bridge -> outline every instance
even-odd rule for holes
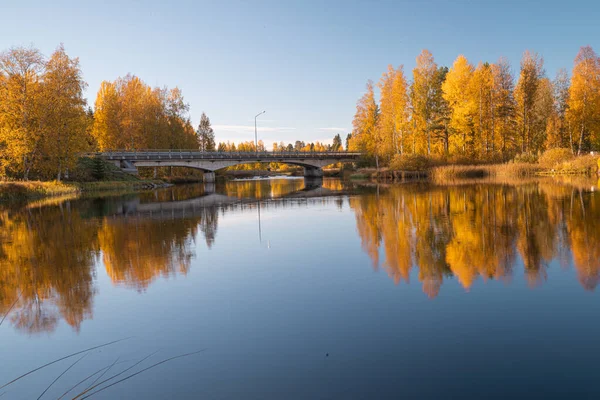
[[[91,157],[97,157],[109,162],[113,163],[124,171],[133,174],[137,174],[137,167],[184,167],[198,169],[204,171],[204,182],[215,182],[215,171],[236,165],[252,163],[283,163],[304,167],[304,177],[323,177],[323,167],[331,164],[355,162],[361,157],[362,153],[342,152],[303,152],[299,151],[283,152],[205,152],[189,150],[140,150],[132,151],[117,150],[88,154]]]

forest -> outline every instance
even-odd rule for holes
[[[506,162],[518,156],[522,160],[533,159],[546,150],[558,148],[567,149],[575,156],[600,149],[600,60],[591,47],[581,47],[575,58],[571,73],[561,68],[553,80],[546,76],[543,58],[535,52],[524,51],[516,76],[506,58],[501,58],[494,63],[480,62],[475,65],[462,55],[458,56],[450,68],[438,65],[429,50],[423,50],[417,57],[411,80],[401,64],[397,69],[390,65],[377,84],[368,81],[364,95],[357,102],[349,150],[366,152],[375,165],[398,165],[405,158],[420,156],[449,163],[482,162]]]

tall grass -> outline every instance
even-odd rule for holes
[[[137,179],[132,181],[105,181],[78,183],[72,182],[44,182],[38,181],[16,182],[0,182],[0,201],[15,201],[34,200],[49,197],[76,195],[82,192],[89,192],[115,190],[116,191],[149,189],[157,187],[164,186],[164,182],[156,180],[141,180]]]
[[[450,180],[461,179],[486,178],[503,177],[523,177],[532,176],[541,171],[541,167],[535,164],[523,163],[507,163],[505,164],[483,165],[453,165],[433,167],[431,170],[431,177],[433,181],[440,183],[446,182]]]
[[[16,200],[35,199],[50,196],[54,196],[78,193],[80,189],[76,185],[59,182],[49,182],[29,181],[27,182],[0,182],[0,201],[9,201]]]

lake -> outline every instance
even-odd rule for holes
[[[124,340],[59,361],[0,389],[1,399],[46,398],[57,398],[89,376],[63,398],[70,398],[117,374],[85,395],[132,376],[92,396],[99,399],[130,398],[290,399],[415,398],[600,397],[597,375],[600,302],[597,287],[600,281],[600,195],[597,181],[538,179],[511,182],[481,181],[438,185],[422,182],[399,184],[361,184],[330,179],[319,182],[279,178],[237,181],[214,185],[188,185],[135,194],[45,200],[0,209],[0,320],[8,314],[0,326],[0,386],[48,362],[119,339]],[[160,361],[197,351],[155,366]]]

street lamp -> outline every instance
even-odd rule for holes
[[[266,113],[266,111],[262,111],[262,112],[256,115],[255,118],[255,145],[256,153],[258,153],[257,133],[257,117],[265,113]]]

